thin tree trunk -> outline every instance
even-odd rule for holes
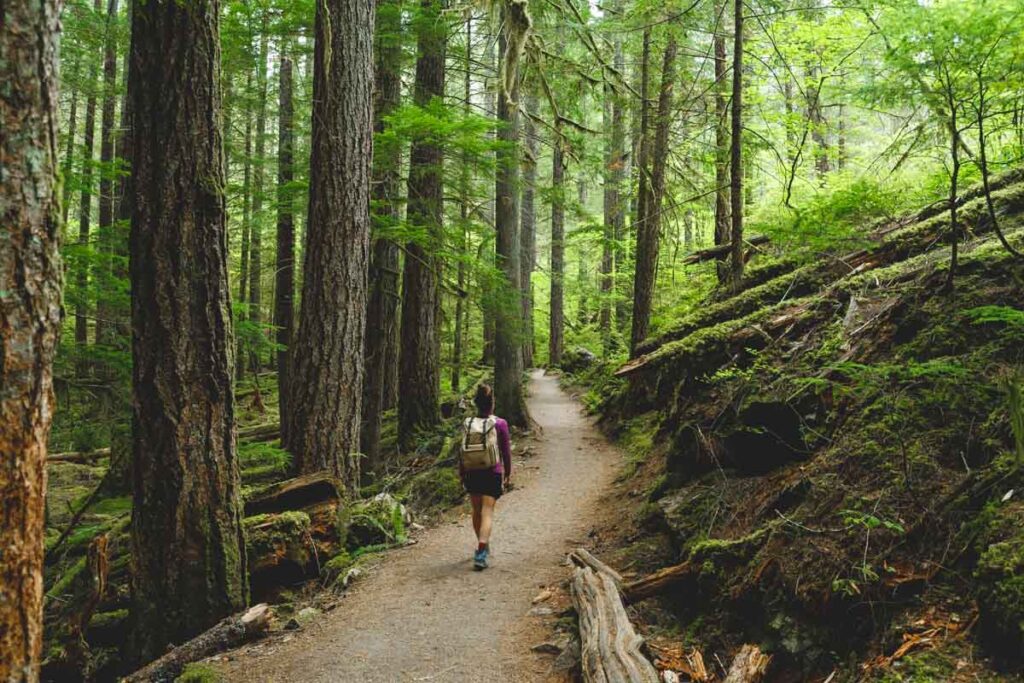
[[[94,153],[94,143],[97,99],[96,94],[96,84],[100,66],[94,63],[89,70],[87,85],[89,89],[86,102],[86,113],[84,137],[82,149],[82,170],[80,176],[81,191],[80,195],[78,240],[80,261],[77,268],[76,285],[78,300],[75,306],[75,341],[81,355],[88,341],[88,304],[89,264],[86,255],[90,250],[89,239],[90,239]],[[87,366],[80,357],[77,367],[79,374],[84,374]],[[102,0],[95,0],[94,10],[97,15],[102,11]]]
[[[43,641],[43,562],[47,443],[53,411],[52,364],[60,333],[62,269],[60,258],[61,198],[57,192],[58,154],[58,55],[61,1],[7,3],[0,22],[0,79],[4,93],[0,100],[0,157],[3,161],[3,180],[0,184],[0,234],[5,246],[0,251],[0,291],[5,292],[0,312],[0,471],[3,511],[0,515],[0,647],[0,680],[20,683],[39,681],[39,664]]]
[[[526,122],[523,129],[526,151],[526,161],[523,166],[520,255],[520,288],[522,295],[523,321],[523,336],[522,351],[524,368],[531,368],[534,363],[534,341],[532,275],[535,267],[536,253],[536,229],[535,190],[539,149],[536,128],[532,116],[537,115],[538,103],[536,93],[531,90],[526,97]]]
[[[633,322],[631,340],[631,352],[635,352],[638,345],[646,339],[649,327],[659,250],[661,217],[661,204],[665,189],[665,175],[675,75],[674,71],[677,46],[674,36],[670,36],[664,52],[651,175],[651,185],[645,219],[637,233],[637,245],[634,284]]]
[[[400,252],[397,244],[385,236],[374,237],[365,339],[366,373],[363,396],[361,447],[367,471],[373,473],[380,470],[381,415],[388,405],[388,379],[397,351]],[[386,130],[385,117],[391,114],[400,104],[402,52],[402,0],[377,0],[378,27],[375,46],[374,132],[379,135]],[[372,200],[374,227],[376,231],[393,230],[400,218],[400,184],[401,148],[390,142],[374,149]]]
[[[947,82],[946,86],[949,109],[949,122],[951,165],[950,181],[948,202],[950,221],[950,242],[951,252],[949,269],[945,283],[945,289],[952,294],[955,287],[955,278],[958,265],[958,250],[960,235],[960,231],[958,219],[958,191],[959,175],[961,163],[959,154],[960,140],[957,117],[957,107],[952,94],[952,85]]]
[[[734,289],[738,290],[741,284],[744,265],[743,236],[743,171],[742,148],[743,40],[743,0],[734,0],[734,32],[732,115],[731,155],[730,165],[731,181],[730,185],[731,201],[731,282]]]
[[[279,72],[278,168],[277,189],[278,215],[277,220],[274,306],[274,322],[276,327],[277,359],[277,376],[280,415],[288,414],[289,361],[294,321],[294,264],[295,252],[294,215],[294,191],[291,185],[294,180],[293,63],[290,56],[282,55]]]
[[[359,481],[358,453],[364,366],[363,355],[370,228],[369,185],[372,156],[372,125],[374,5],[371,0],[323,0],[316,8],[310,191],[300,315],[291,356],[290,384],[285,447],[293,454],[296,468],[301,474],[328,469],[354,489]]]
[[[466,263],[468,248],[468,226],[470,211],[470,164],[469,151],[465,150],[462,157],[462,167],[460,171],[460,218],[458,247],[459,251],[459,259],[457,269],[457,284],[459,292],[456,298],[456,303],[451,374],[452,392],[459,393],[461,386],[461,375],[464,351],[463,346],[464,335],[463,324],[468,317],[466,313],[466,298],[463,294],[466,286]],[[472,17],[468,14],[465,22],[466,38],[466,48],[464,68],[463,115],[468,118],[472,110],[471,70],[472,64]]]
[[[115,25],[117,20],[118,0],[108,0],[103,68],[103,93],[101,122],[100,155],[101,168],[99,185],[98,244],[97,282],[102,283],[111,279],[115,238],[113,229],[114,213],[114,173],[112,169],[114,158],[114,132],[116,97],[117,61]],[[108,296],[98,296],[97,301],[97,310],[94,339],[96,344],[112,345],[114,332],[108,323],[116,317]]]
[[[599,306],[599,327],[602,343],[602,351],[605,356],[610,353],[612,345],[612,295],[614,279],[614,255],[613,251],[614,229],[614,216],[618,199],[612,176],[613,161],[612,138],[612,99],[614,94],[610,85],[606,84],[603,91],[602,114],[605,139],[602,180],[603,184],[603,221],[601,238],[601,260],[599,274],[600,299]]]
[[[64,162],[62,168],[63,191],[62,208],[63,223],[67,226],[70,204],[72,183],[70,181],[73,168],[73,160],[77,127],[77,114],[79,98],[79,90],[76,86],[79,78],[80,58],[77,58],[71,68],[70,78],[66,81],[71,85],[71,101],[68,122],[66,130],[67,139]]]
[[[239,290],[237,303],[244,305],[247,301],[247,291],[249,283],[250,236],[251,228],[251,205],[252,195],[251,190],[252,146],[253,120],[248,105],[245,106],[245,115],[246,125],[244,139],[243,177],[242,194],[243,203],[242,220],[242,232],[240,248],[240,270],[238,286]],[[243,337],[236,332],[235,378],[238,382],[243,379],[245,372],[245,346]],[[247,74],[246,85],[246,94],[251,90],[252,76],[251,72]]]
[[[420,239],[407,243],[403,274],[402,299],[400,378],[401,389],[398,406],[399,444],[403,450],[411,448],[416,429],[433,426],[440,421],[439,402],[440,376],[439,360],[440,284],[439,271],[442,265],[432,248],[443,243],[443,147],[422,130],[413,140],[410,152],[407,213],[407,223],[423,235]],[[426,107],[444,96],[447,31],[442,15],[444,0],[422,0],[416,23],[418,55],[413,99],[418,106]]]
[[[615,307],[615,323],[620,331],[624,331],[629,319],[629,308],[627,302],[627,289],[624,275],[627,271],[626,258],[627,254],[626,207],[624,185],[626,177],[625,130],[625,116],[622,97],[613,91],[611,131],[611,165],[610,178],[614,194],[613,209],[611,220],[613,229],[614,249]],[[620,73],[624,73],[625,66],[622,42],[621,38],[616,38],[614,60],[615,67]]]
[[[262,245],[263,203],[265,168],[267,104],[268,87],[267,66],[268,42],[268,16],[264,8],[261,29],[261,38],[257,69],[258,98],[255,137],[255,158],[253,162],[253,179],[252,220],[250,229],[249,296],[249,321],[257,331],[262,323]],[[254,345],[250,352],[250,366],[254,375],[260,371],[262,362],[258,345]]]
[[[564,318],[564,207],[565,203],[564,188],[564,178],[563,143],[560,127],[556,125],[552,156],[551,243],[551,274],[549,336],[549,366],[557,367],[561,364],[563,348]]]
[[[715,189],[715,221],[714,242],[716,246],[729,243],[730,238],[730,192],[728,184],[729,136],[727,106],[727,74],[724,24],[725,18],[726,0],[717,0],[715,6],[715,18],[713,43],[715,75]],[[728,279],[728,267],[724,260],[717,265],[718,282],[725,283]]]
[[[234,433],[234,405],[230,367],[230,325],[222,139],[220,131],[220,78],[219,6],[217,1],[150,0],[133,8],[129,96],[133,117],[133,214],[130,243],[131,261],[134,422],[133,427],[134,486],[132,528],[132,611],[135,652],[141,662],[162,655],[169,643],[182,642],[246,605],[248,595],[239,470]]]
[[[633,222],[635,235],[639,235],[643,228],[647,213],[647,206],[649,187],[649,168],[650,146],[649,133],[650,129],[649,118],[650,106],[649,102],[650,60],[650,28],[643,31],[641,62],[640,95],[639,150],[637,166],[637,187],[635,213]]]
[[[518,211],[519,155],[518,75],[515,61],[506,54],[509,42],[520,38],[522,32],[530,29],[523,27],[521,12],[526,12],[521,6],[507,4],[502,11],[502,30],[499,36],[499,52],[504,55],[497,104],[497,118],[501,125],[498,131],[498,140],[505,144],[498,150],[495,192],[496,259],[503,276],[502,290],[496,295],[508,298],[507,302],[495,302],[495,393],[497,411],[513,426],[528,427],[529,418],[522,389],[522,357],[521,352],[522,328],[519,318],[521,291],[519,221]]]

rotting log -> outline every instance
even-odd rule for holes
[[[245,515],[250,516],[263,513],[269,513],[303,509],[307,507],[329,501],[341,501],[344,484],[329,472],[317,472],[277,483],[258,492],[245,503]]]
[[[730,254],[732,249],[732,242],[699,250],[692,253],[685,257],[682,261],[683,265],[688,265],[716,259],[722,258]],[[755,235],[743,240],[744,244],[754,247],[770,242],[770,238],[766,235]]]
[[[723,683],[756,683],[762,680],[771,661],[771,656],[763,654],[756,645],[746,644],[740,650],[734,658],[731,666]]]
[[[244,439],[251,442],[261,442],[272,441],[279,438],[280,434],[280,423],[267,423],[238,429],[237,435],[240,440]]]
[[[88,463],[104,458],[109,457],[112,450],[108,447],[87,451],[67,452],[47,455],[47,463],[62,462],[67,462],[83,464]]]
[[[599,573],[605,573],[613,579],[617,588],[621,588],[624,582],[623,578],[617,571],[598,559],[591,553],[581,546],[577,548],[569,554],[570,560],[577,566],[584,567],[588,567]]]
[[[624,600],[628,603],[635,603],[662,594],[681,582],[694,577],[698,570],[689,561],[663,568],[639,579],[623,586],[622,591]]]
[[[572,587],[572,600],[579,617],[583,679],[588,683],[656,683],[660,680],[657,671],[641,652],[643,641],[630,622],[614,579],[607,572],[598,572],[587,566],[578,566],[575,571]]]
[[[240,614],[225,618],[213,627],[169,652],[126,678],[124,683],[169,683],[175,680],[188,664],[243,644],[261,636],[269,629],[273,612],[267,604],[261,603]]]

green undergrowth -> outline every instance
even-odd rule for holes
[[[930,208],[890,226],[871,225],[882,236],[857,256],[860,268],[838,267],[828,254],[815,262],[769,260],[753,269],[748,290],[686,311],[649,343],[641,366],[621,378],[601,363],[571,379],[588,386],[590,405],[600,410],[603,424],[625,446],[628,474],[643,464],[650,486],[636,513],[647,538],[671,538],[671,562],[690,562],[696,573],[659,602],[691,645],[723,652],[754,641],[773,654],[776,674],[803,681],[837,672],[837,680],[913,681],[958,679],[1005,680],[1024,665],[1024,514],[1020,497],[1024,487],[1024,265],[1009,255],[991,232],[983,199],[972,189],[961,210],[963,225],[975,236],[962,245],[954,295],[944,291],[950,252],[938,237],[948,228],[946,213]],[[995,191],[1001,226],[1012,243],[1024,247],[1024,184],[1017,173]],[[878,667],[920,623],[968,624],[977,615],[977,625],[960,637],[933,636],[928,648],[913,649]],[[665,627],[657,608],[644,610]]]

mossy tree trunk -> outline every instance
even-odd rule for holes
[[[536,255],[536,226],[535,193],[539,147],[536,128],[533,117],[537,115],[538,101],[536,93],[531,89],[525,99],[526,111],[526,120],[523,130],[526,153],[523,168],[522,203],[520,241],[520,287],[522,295],[523,325],[523,340],[522,344],[523,366],[527,368],[534,366],[534,348],[533,309],[532,275],[535,267]]]
[[[370,175],[372,148],[373,41],[375,8],[372,0],[324,0],[316,8],[310,189],[299,320],[292,347],[288,406],[285,447],[292,453],[299,473],[329,470],[353,488],[358,485],[358,458],[364,359],[363,351],[370,230]]]
[[[180,643],[244,606],[247,600],[246,558],[241,521],[240,480],[234,432],[223,152],[220,128],[220,74],[219,3],[215,0],[148,0],[133,7],[129,99],[133,114],[133,213],[130,240],[134,417],[133,431],[132,606],[136,657],[144,662],[162,654],[169,643]]]
[[[422,427],[429,427],[439,422],[440,369],[439,365],[440,277],[441,262],[431,250],[443,242],[443,149],[429,131],[421,131],[421,135],[414,137],[410,152],[408,190],[407,221],[419,234],[419,238],[406,243],[402,288],[400,380],[402,389],[399,394],[399,444],[404,449],[411,447],[415,431]],[[447,27],[442,15],[445,0],[422,0],[415,22],[418,54],[414,90],[414,102],[421,107],[427,107],[444,96]]]
[[[252,162],[253,166],[252,187],[252,220],[250,228],[249,296],[248,320],[257,330],[262,322],[262,246],[263,204],[265,169],[267,106],[268,89],[267,66],[268,42],[268,14],[264,6],[260,28],[261,34],[256,76],[258,95],[255,132],[255,157]],[[260,371],[262,363],[258,346],[250,349],[249,360],[250,368],[254,374]],[[240,365],[244,360],[240,358],[236,360]]]
[[[728,168],[729,164],[729,138],[727,96],[728,89],[724,22],[726,5],[725,0],[716,0],[714,11],[714,34],[713,41],[715,85],[714,89],[715,111],[715,190],[714,242],[716,246],[729,243],[730,225],[729,221],[730,201]],[[725,283],[728,279],[728,266],[723,260],[718,264],[717,271],[719,282]]]
[[[732,101],[730,167],[731,241],[732,245],[730,263],[730,280],[734,289],[738,290],[741,283],[744,267],[743,222],[743,162],[742,155],[743,79],[744,21],[742,0],[734,0],[734,44],[732,74],[733,78]]]
[[[363,395],[361,446],[367,470],[376,471],[380,464],[381,414],[387,407],[389,361],[394,358],[397,339],[400,268],[400,249],[394,241],[382,236],[375,236],[373,245],[365,340],[365,358],[366,370]],[[374,132],[382,133],[386,128],[385,118],[399,106],[401,93],[402,43],[402,0],[376,0],[378,29],[375,38]],[[400,219],[400,182],[401,150],[397,144],[378,145],[375,150],[371,200],[375,230],[393,229]]]
[[[100,136],[100,168],[98,218],[98,253],[100,257],[97,262],[96,273],[96,283],[104,283],[112,276],[113,254],[115,250],[114,217],[114,172],[112,168],[114,160],[114,139],[117,69],[117,47],[115,27],[118,13],[118,0],[108,0],[104,40],[103,79]],[[116,327],[113,323],[117,313],[107,297],[98,297],[97,302],[97,311],[95,327],[95,344],[111,345],[115,342]]]
[[[518,75],[507,71],[515,68],[515,62],[506,58],[503,62],[501,83],[498,94],[497,117],[501,125],[498,131],[498,138],[503,144],[497,153],[495,224],[496,228],[496,257],[503,276],[502,288],[496,295],[502,298],[495,307],[495,395],[497,411],[513,426],[528,427],[529,418],[522,387],[523,369],[521,347],[523,335],[521,320],[521,289],[519,217],[520,152],[519,148]],[[517,20],[510,20],[508,7],[503,12],[502,30],[499,36],[499,52],[505,56],[511,30],[516,30]]]
[[[4,83],[0,106],[0,157],[3,161],[3,181],[0,185],[0,310],[0,448],[0,490],[3,494],[0,520],[0,680],[13,682],[38,681],[42,641],[44,519],[47,442],[53,408],[52,363],[60,332],[62,268],[59,253],[61,198],[58,191],[57,80],[61,1],[45,0],[36,3],[18,2],[5,5],[0,23],[0,83]]]

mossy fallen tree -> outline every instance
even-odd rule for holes
[[[183,671],[188,664],[235,647],[258,638],[270,628],[273,611],[267,604],[258,604],[240,614],[225,618],[213,627],[174,649],[145,667],[125,678],[125,683],[172,683]]]

